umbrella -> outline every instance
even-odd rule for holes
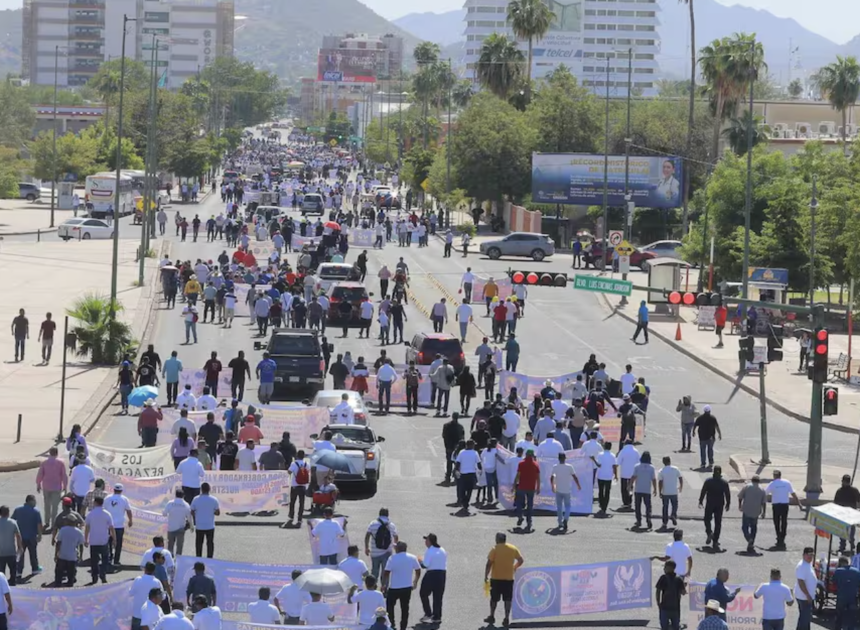
[[[337,570],[322,568],[320,569],[311,569],[303,572],[301,576],[295,580],[295,584],[303,591],[323,595],[347,593],[354,584],[344,572]]]
[[[333,230],[340,230],[341,228],[340,224],[336,222],[332,221],[327,221],[324,225],[325,228],[329,228]]]
[[[321,465],[332,470],[348,473],[352,472],[349,460],[344,454],[336,451],[325,450],[313,455],[313,463],[316,465]]]
[[[160,268],[162,272],[168,271],[170,272],[179,270],[176,266],[172,265],[166,265]]]
[[[146,400],[153,399],[157,399],[159,393],[157,388],[153,386],[141,386],[134,389],[128,396],[128,401],[130,405],[142,408]]]

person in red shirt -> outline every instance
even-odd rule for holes
[[[494,342],[499,342],[504,340],[505,329],[506,325],[507,309],[505,302],[499,301],[493,309],[493,334]]]
[[[238,440],[240,443],[244,443],[249,440],[253,440],[257,444],[261,443],[264,438],[264,435],[261,430],[256,424],[255,416],[249,414],[246,418],[245,423],[239,431]]]
[[[526,453],[526,457],[518,466],[514,482],[515,492],[515,507],[517,519],[517,528],[522,526],[524,516],[523,512],[525,508],[526,531],[530,531],[532,527],[533,508],[535,495],[540,493],[540,467],[534,456],[534,451],[530,449]]]
[[[714,316],[716,334],[718,338],[717,348],[723,348],[723,339],[722,335],[727,319],[727,308],[723,305],[719,305],[716,309]]]
[[[211,354],[211,358],[204,363],[205,377],[205,386],[210,388],[213,397],[217,398],[218,394],[218,382],[220,374],[223,368],[221,362],[217,357],[217,352],[213,351]]]

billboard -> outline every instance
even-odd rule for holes
[[[553,11],[554,19],[547,33],[533,44],[532,74],[533,78],[543,78],[562,65],[566,66],[574,75],[580,75],[582,71],[583,52],[582,47],[582,29],[583,19],[582,0],[548,0],[548,4]]]
[[[583,154],[556,154],[534,153],[532,165],[532,201],[538,203],[585,205],[602,205],[604,186],[604,156]],[[629,156],[629,191],[637,207],[658,208],[676,208],[681,205],[682,179],[682,159],[678,157]],[[609,206],[625,206],[625,156],[609,156],[608,188]]]
[[[360,49],[320,48],[318,59],[318,81],[353,83],[372,83],[376,81],[376,74],[378,55],[384,55],[386,51]]]

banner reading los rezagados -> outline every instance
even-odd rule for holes
[[[726,607],[726,621],[730,630],[757,630],[762,627],[763,601],[755,599],[754,594],[757,587],[753,585],[740,585],[741,590],[732,601]],[[688,586],[688,592],[689,608],[687,614],[687,622],[688,628],[696,628],[704,617],[704,608],[705,604],[704,595],[706,584],[699,582],[690,582]],[[732,593],[739,585],[726,585],[727,589]]]
[[[581,450],[566,451],[566,462],[573,466],[581,487],[579,490],[574,483],[571,494],[571,514],[591,514],[593,507],[593,494],[592,463]],[[513,484],[517,471],[518,460],[507,450],[499,448],[500,453],[506,462],[497,464],[497,474],[499,485],[499,502],[504,509],[509,510],[515,507],[515,493]],[[551,487],[550,480],[552,469],[559,461],[554,458],[537,459],[540,469],[540,493],[534,497],[534,510],[557,512],[556,499]]]
[[[11,593],[15,611],[7,617],[10,630],[45,630],[62,628],[68,630],[92,630],[96,628],[108,628],[114,630],[129,630],[133,603],[128,594],[130,580],[115,583],[82,588],[66,589],[26,589],[13,586]]]
[[[97,476],[103,471],[126,477],[141,478],[162,477],[172,473],[174,469],[170,446],[166,445],[143,449],[130,449],[116,448],[89,442],[88,446],[90,459]],[[172,440],[168,427],[165,432],[160,430],[159,435],[164,434]]]
[[[519,570],[515,577],[512,616],[516,620],[586,614],[651,607],[651,559],[643,558],[624,561],[584,565],[542,567]]]

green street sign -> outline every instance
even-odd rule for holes
[[[626,296],[630,296],[632,292],[633,283],[628,281],[610,279],[593,276],[587,276],[577,275],[574,279],[573,289],[575,289],[612,294]]]

